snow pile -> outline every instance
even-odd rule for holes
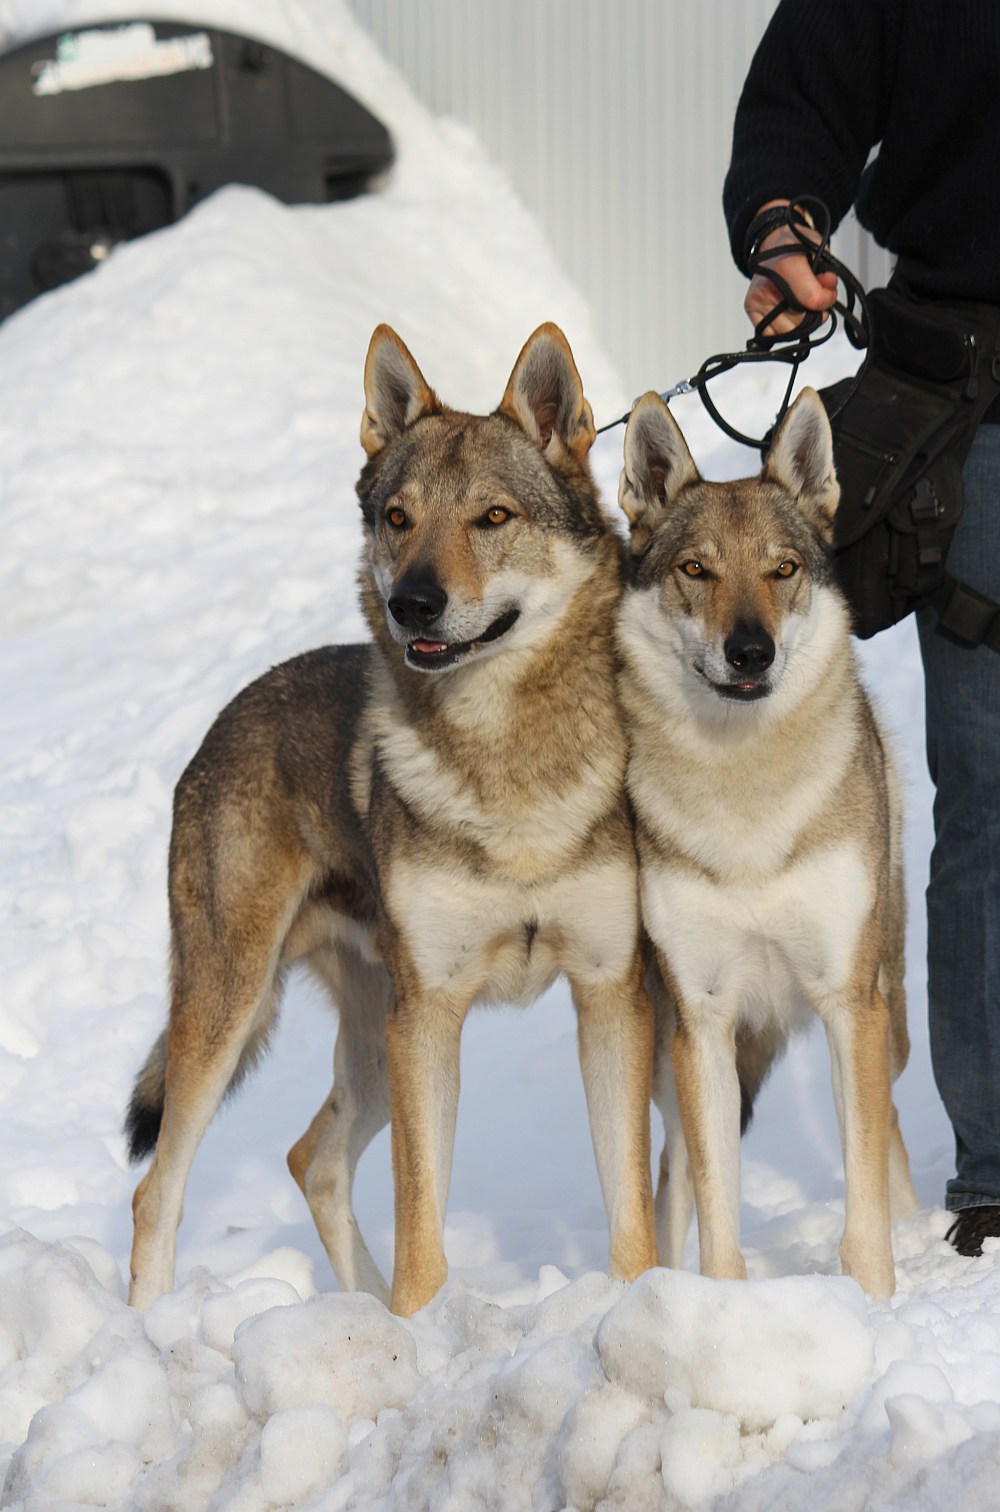
[[[0,1335],[6,1364],[0,1376],[0,1432],[19,1444],[10,1457],[2,1505],[26,1509],[64,1503],[178,1512],[201,1506],[255,1512],[277,1507],[378,1509],[387,1505],[573,1509],[811,1506],[820,1486],[837,1486],[837,1507],[896,1504],[929,1509],[939,1505],[925,1489],[929,1465],[945,1458],[977,1506],[989,1506],[1000,1439],[1000,1325],[993,1276],[969,1283],[972,1305],[962,1323],[924,1301],[870,1309],[853,1281],[828,1276],[713,1284],[690,1274],[653,1271],[628,1288],[592,1271],[573,1281],[545,1267],[529,1303],[505,1306],[453,1279],[416,1320],[397,1320],[373,1297],[315,1293],[307,1262],[287,1252],[269,1258],[283,1275],[218,1278],[201,1270],[139,1317],[107,1285],[115,1264],[98,1246],[47,1246],[15,1231],[0,1242]],[[960,1401],[949,1379],[974,1382],[960,1361],[973,1317],[982,1353],[977,1401]]]
[[[308,1274],[299,1279],[307,1300],[286,1280],[250,1278],[227,1285],[203,1272],[140,1318],[107,1292],[80,1254],[14,1234],[3,1245],[5,1342],[30,1355],[35,1414],[27,1421],[23,1372],[4,1396],[15,1413],[4,1430],[26,1438],[10,1460],[4,1505],[34,1505],[63,1496],[108,1506],[127,1496],[139,1508],[298,1506],[326,1488],[325,1506],[380,1507],[391,1490],[403,1505],[425,1506],[443,1494],[505,1507],[593,1507],[605,1496],[628,1507],[648,1493],[654,1506],[663,1487],[684,1507],[724,1489],[783,1449],[809,1424],[829,1434],[845,1407],[871,1381],[875,1341],[863,1298],[852,1281],[815,1278],[720,1284],[657,1270],[629,1288],[592,1272],[573,1282],[548,1269],[530,1305],[504,1309],[453,1280],[414,1322],[398,1321],[373,1297],[312,1294]]]
[[[588,316],[503,179],[465,132],[426,115],[333,0],[164,0],[152,10],[258,32],[337,76],[395,131],[400,160],[383,191],[343,205],[289,209],[246,187],[225,190],[175,227],[118,250],[96,274],[36,302],[0,327],[0,673],[5,738],[0,746],[0,932],[5,970],[0,1015],[0,1498],[10,1508],[214,1509],[457,1508],[838,1508],[991,1508],[1000,1442],[1000,1244],[965,1262],[946,1245],[940,1199],[952,1152],[926,1057],[920,907],[914,906],[909,965],[914,1056],[897,1094],[924,1212],[895,1230],[899,1293],[875,1306],[836,1273],[844,1188],[823,1038],[797,1044],[766,1090],[744,1147],[743,1226],[750,1283],[722,1284],[658,1270],[627,1289],[603,1275],[608,1234],[592,1159],[568,995],[561,985],[528,1014],[474,1014],[464,1032],[462,1094],[446,1243],[453,1279],[419,1318],[401,1323],[370,1298],[340,1295],[283,1156],[329,1089],[334,1026],[305,979],[293,977],[271,1058],[205,1138],[188,1185],[175,1291],[139,1317],[123,1301],[134,1174],[126,1169],[119,1123],[134,1074],[164,1018],[165,862],[172,786],[217,709],[263,668],[310,646],[362,633],[354,596],[362,364],[373,325],[394,324],[443,398],[476,410],[496,404],[524,338],[546,318],[566,329],[599,423],[621,413],[628,399],[594,340]],[[919,667],[909,626],[865,651],[873,683],[899,735],[910,798],[909,893],[919,902],[929,844],[929,804],[922,770]],[[0,39],[137,11],[127,0],[0,0]],[[384,1134],[360,1163],[356,1208],[378,1264],[391,1268],[393,1199]],[[722,442],[695,401],[676,406],[697,457],[716,475],[748,471],[753,459]],[[621,457],[620,430],[595,447],[597,472],[612,499]],[[809,381],[823,382],[843,358],[829,349]],[[654,385],[678,377],[668,349]]]

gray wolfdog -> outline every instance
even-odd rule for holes
[[[447,1275],[442,1238],[458,1101],[460,1028],[474,1002],[532,1001],[562,972],[571,985],[595,1152],[609,1219],[611,1272],[630,1279],[657,1261],[648,1138],[654,1014],[644,986],[634,837],[624,789],[627,749],[616,686],[615,616],[625,576],[624,552],[601,509],[587,462],[595,427],[568,344],[556,326],[544,325],[524,345],[497,411],[479,418],[442,405],[398,336],[384,325],[374,332],[365,368],[361,438],[368,460],[357,483],[365,534],[359,586],[372,644],[317,650],[281,665],[244,690],[219,716],[176,788],[169,868],[172,964],[169,1022],[136,1081],[127,1123],[132,1158],[156,1151],[135,1195],[131,1301],[142,1308],[171,1286],[183,1191],[192,1157],[218,1105],[264,1049],[288,966],[302,960],[322,978],[339,1012],[332,1092],[288,1157],[341,1285],[390,1296],[353,1219],[351,1190],[357,1158],[390,1118],[395,1200],[394,1311],[409,1315],[428,1301]]]
[[[760,476],[729,483],[703,482],[671,413],[655,393],[642,398],[629,420],[619,498],[632,530],[636,577],[621,610],[620,631],[626,666],[622,687],[632,745],[627,783],[636,814],[644,923],[654,945],[668,1000],[658,1006],[658,1046],[654,1093],[668,1129],[656,1209],[664,1263],[678,1266],[691,1208],[686,1145],[697,1206],[701,1270],[720,1279],[746,1275],[739,1244],[739,1140],[761,1083],[792,1030],[814,1009],[828,1034],[845,1165],[846,1215],[840,1254],[843,1268],[871,1294],[884,1298],[895,1289],[889,1218],[917,1207],[890,1089],[908,1056],[903,979],[904,910],[897,783],[884,740],[857,675],[845,603],[833,583],[828,549],[839,495],[827,417],[817,395],[806,389],[784,418]]]

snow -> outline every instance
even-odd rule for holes
[[[532,1010],[473,1015],[464,1033],[462,1097],[446,1240],[452,1279],[419,1317],[403,1323],[369,1297],[339,1294],[284,1157],[328,1089],[334,1025],[306,979],[293,978],[270,1059],[206,1135],[189,1184],[175,1290],[140,1317],[124,1303],[132,1185],[119,1126],[133,1076],[164,1019],[165,863],[172,786],[217,709],[263,668],[310,646],[363,633],[355,601],[361,369],[373,325],[389,320],[445,399],[475,410],[496,404],[523,339],[545,318],[566,329],[600,423],[621,414],[629,398],[596,342],[589,315],[503,178],[466,131],[426,115],[341,5],[329,0],[161,0],[154,12],[255,31],[329,71],[379,113],[397,136],[399,162],[381,192],[335,207],[286,208],[245,186],[224,190],[176,226],[119,250],[94,274],[27,307],[0,327],[0,629],[2,689],[0,911],[4,968],[0,1030],[0,1503],[9,1508],[217,1509],[548,1508],[937,1509],[953,1499],[969,1512],[993,1506],[1000,1445],[1000,1240],[975,1261],[959,1258],[943,1239],[952,1140],[928,1068],[921,898],[930,844],[930,795],[922,758],[920,669],[911,625],[864,648],[869,679],[895,733],[907,784],[912,1060],[896,1091],[923,1211],[895,1228],[898,1294],[875,1304],[836,1272],[844,1188],[823,1040],[800,1040],[763,1094],[744,1148],[743,1229],[750,1281],[714,1284],[696,1276],[693,1237],[684,1272],[655,1271],[628,1288],[603,1274],[607,1232],[589,1142],[568,994],[560,985]],[[124,0],[0,0],[0,40],[138,11]],[[393,1199],[385,1134],[361,1161],[358,1214],[379,1265],[390,1268]],[[674,407],[706,472],[731,476],[753,465],[688,398]],[[622,445],[616,429],[595,447],[597,473],[613,501]],[[764,416],[773,397],[742,374],[733,388],[744,420],[748,382]],[[822,383],[847,360],[833,344],[807,376]],[[650,387],[681,377],[668,349]]]

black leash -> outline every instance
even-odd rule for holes
[[[830,215],[825,203],[813,196],[799,196],[787,206],[775,206],[759,213],[750,224],[746,239],[744,261],[749,277],[761,272],[778,290],[781,300],[758,322],[743,351],[710,355],[691,379],[682,380],[659,396],[666,402],[677,395],[697,392],[709,414],[724,433],[741,444],[764,451],[789,406],[798,370],[811,351],[831,339],[842,319],[848,341],[865,355],[852,383],[829,418],[839,414],[861,383],[870,357],[871,319],[865,290],[853,272],[830,252]],[[789,380],[771,430],[762,439],[747,436],[723,418],[709,392],[709,382],[741,364],[778,361],[790,366]],[[786,281],[770,264],[788,255],[805,255],[815,275],[834,272],[844,290],[843,301],[839,297],[828,311],[807,311],[796,301]],[[787,311],[800,312],[803,317],[793,330],[779,334],[764,335],[765,328]],[[783,226],[790,230],[794,239],[763,250],[763,240]],[[628,421],[632,411],[596,430],[597,435]]]

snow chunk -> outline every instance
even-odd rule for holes
[[[663,1487],[661,1479],[661,1427],[654,1422],[637,1427],[623,1442],[617,1454],[602,1504],[602,1512],[661,1512],[663,1504]]]
[[[178,1452],[155,1467],[142,1481],[136,1500],[136,1512],[192,1512],[193,1508],[207,1507],[229,1473],[239,1461],[246,1443],[252,1437],[251,1424],[231,1382],[225,1381],[203,1387],[192,1396],[187,1414],[191,1432],[189,1440],[182,1438]]]
[[[46,1478],[47,1471],[94,1447],[94,1427],[88,1418],[72,1404],[60,1402],[42,1407],[33,1417],[25,1440],[13,1455],[3,1487],[2,1504],[8,1506],[23,1500],[26,1494]]]
[[[243,1281],[231,1291],[217,1293],[206,1298],[201,1314],[201,1331],[205,1344],[226,1355],[230,1356],[235,1332],[241,1323],[270,1309],[300,1304],[302,1299],[294,1287],[284,1281],[264,1278]]]
[[[135,1450],[120,1441],[114,1440],[106,1443],[96,1442],[55,1460],[32,1488],[35,1497],[29,1505],[92,1506],[104,1508],[116,1505],[127,1505],[126,1499],[141,1468],[141,1460]]]
[[[669,1393],[668,1405],[710,1408],[736,1417],[745,1429],[760,1430],[788,1414],[804,1419],[837,1417],[860,1388],[870,1381],[874,1366],[874,1338],[863,1293],[849,1278],[803,1277],[725,1282],[658,1268],[640,1278],[606,1316],[597,1332],[597,1350],[608,1378],[627,1390],[651,1400]]]
[[[178,1290],[164,1294],[156,1299],[145,1312],[143,1325],[146,1337],[156,1349],[166,1351],[179,1340],[187,1340],[197,1337],[199,1319],[206,1301],[214,1294],[226,1293],[226,1285],[204,1270],[200,1269],[190,1275]]]
[[[448,1328],[462,1347],[475,1348],[486,1354],[497,1352],[513,1353],[522,1336],[522,1328],[516,1319],[496,1303],[473,1294],[458,1282],[448,1282],[440,1295],[443,1300],[436,1309],[442,1326]]]
[[[0,1240],[0,1442],[21,1443],[35,1410],[63,1396],[89,1374],[85,1351],[109,1320],[127,1318],[126,1305],[103,1289],[86,1260],[66,1247],[46,1245],[16,1228]]]
[[[917,1394],[931,1402],[946,1402],[954,1399],[953,1389],[940,1365],[929,1360],[897,1360],[892,1361],[878,1379],[868,1399],[865,1410],[866,1426],[871,1431],[882,1431],[885,1425],[881,1412],[886,1400],[896,1395]]]
[[[359,1417],[375,1418],[384,1407],[403,1407],[419,1384],[414,1341],[405,1324],[390,1314],[381,1302],[366,1294],[335,1294],[317,1297],[302,1305],[277,1307],[238,1326],[232,1348],[239,1394],[247,1409],[259,1419],[300,1406],[328,1405],[347,1423]]]
[[[305,1253],[290,1246],[282,1246],[265,1254],[259,1259],[228,1278],[231,1286],[235,1289],[243,1282],[256,1279],[281,1281],[294,1289],[300,1301],[307,1301],[316,1295],[313,1262]]]
[[[88,1266],[101,1286],[113,1296],[125,1301],[125,1290],[118,1265],[113,1256],[100,1244],[86,1235],[68,1236],[63,1242],[66,1248],[79,1254]]]
[[[46,1245],[18,1229],[0,1239],[0,1328],[7,1341],[6,1349],[16,1358],[41,1354],[66,1363],[79,1353],[111,1313],[122,1309],[122,1304],[103,1289],[84,1257],[65,1247]]]
[[[276,1414],[265,1424],[260,1437],[260,1488],[270,1502],[276,1505],[292,1504],[330,1482],[340,1473],[348,1448],[347,1435],[336,1413],[327,1405],[294,1408]]]
[[[732,1467],[740,1462],[741,1454],[739,1424],[734,1416],[692,1407],[676,1413],[667,1424],[661,1439],[662,1478],[671,1505],[679,1502],[682,1507],[692,1507],[709,1497],[721,1494],[733,1485]]]
[[[145,1462],[154,1461],[167,1455],[173,1447],[173,1429],[169,1388],[166,1373],[158,1361],[118,1355],[97,1370],[68,1400],[94,1424],[97,1439],[122,1441],[132,1446]]]
[[[896,1466],[918,1465],[941,1456],[973,1436],[973,1427],[955,1406],[937,1403],[915,1394],[903,1394],[885,1401],[885,1410],[891,1429],[890,1459]]]
[[[522,1321],[525,1332],[533,1332],[546,1336],[584,1330],[591,1338],[595,1328],[611,1307],[623,1294],[624,1284],[600,1272],[589,1272],[570,1283],[563,1278],[561,1288],[547,1290],[541,1299],[525,1310]],[[555,1269],[547,1266],[546,1272]]]
[[[648,1405],[609,1382],[596,1377],[593,1383],[579,1398],[564,1420],[555,1445],[556,1464],[560,1484],[566,1503],[576,1509],[592,1508],[605,1493],[623,1442],[633,1430],[648,1421],[650,1415]]]
[[[494,1402],[496,1410],[507,1420],[507,1427],[523,1427],[525,1435],[548,1437],[556,1432],[579,1395],[593,1379],[598,1379],[592,1348],[569,1336],[554,1336],[540,1340],[526,1339],[510,1361],[503,1364],[496,1375],[494,1385]]]

